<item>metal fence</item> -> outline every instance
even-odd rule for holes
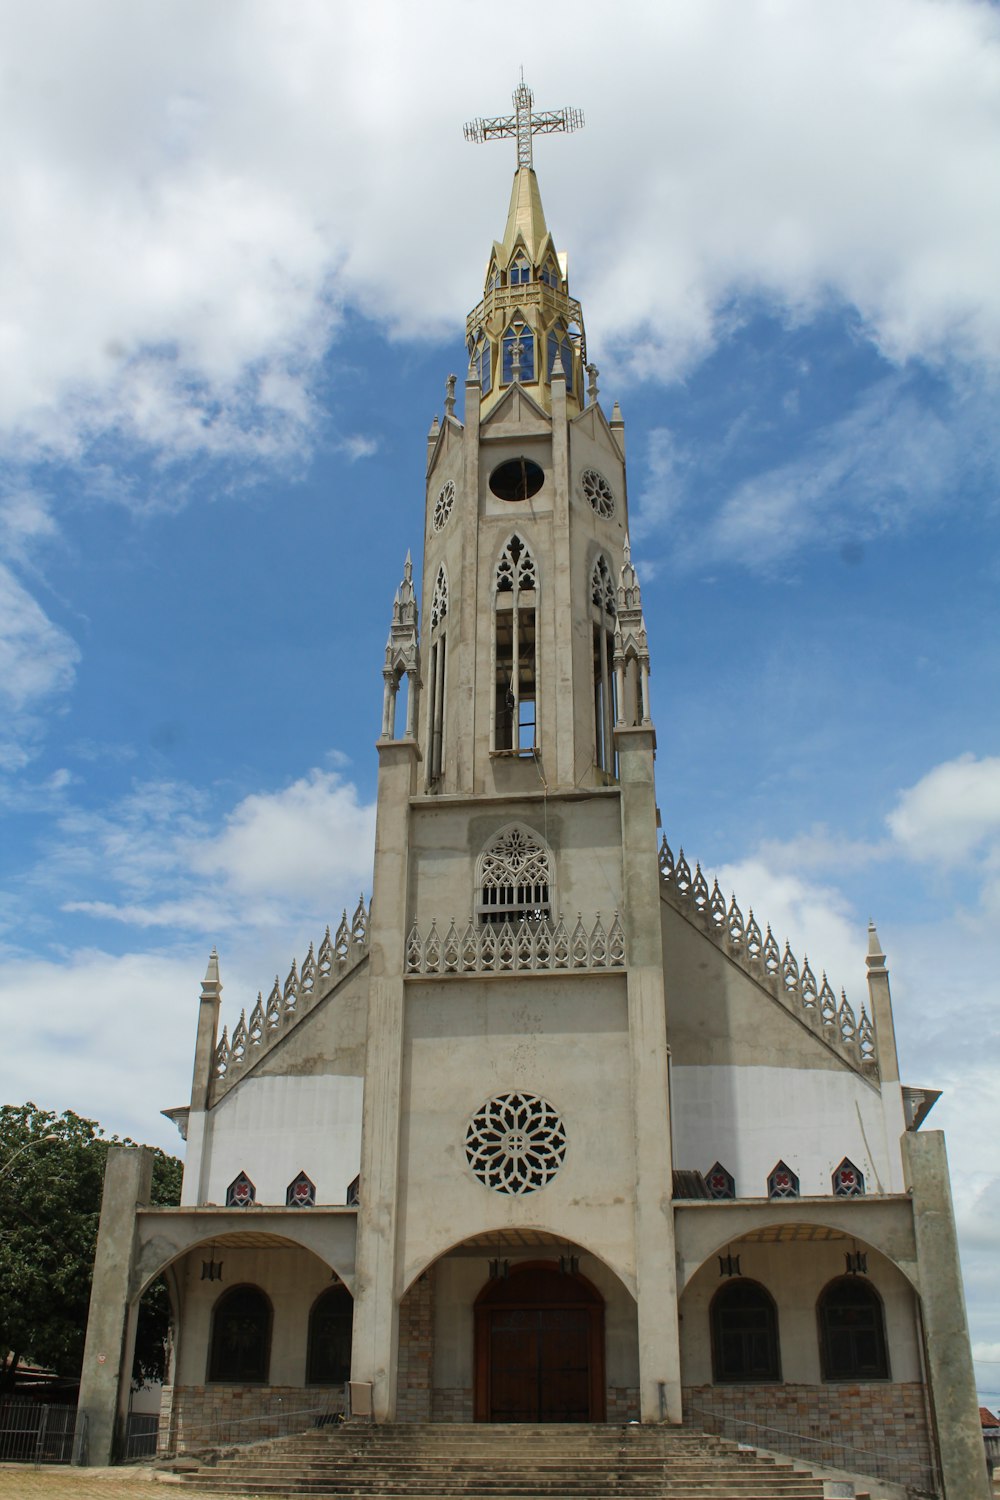
[[[940,1493],[939,1477],[936,1468],[917,1459],[910,1462],[889,1449],[877,1451],[860,1448],[832,1437],[816,1438],[793,1430],[692,1406],[686,1409],[686,1418],[696,1417],[698,1427],[743,1444],[793,1456],[805,1463],[867,1475],[906,1487],[912,1496],[937,1497]]]
[[[0,1400],[0,1461],[40,1464],[67,1464],[71,1461],[77,1425],[77,1408],[23,1400]]]
[[[155,1458],[157,1449],[159,1422],[159,1413],[138,1413],[130,1411],[126,1417],[122,1436],[120,1460],[126,1463]]]

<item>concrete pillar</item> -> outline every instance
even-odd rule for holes
[[[653,769],[654,731],[649,727],[619,728],[615,734],[621,790],[624,897],[623,919],[627,945],[627,982],[636,1173],[635,1200],[635,1239],[639,1352],[640,1414],[642,1421],[682,1421],[678,1315],[672,1193],[672,1158],[667,1047]],[[661,1412],[660,1389],[665,1391],[665,1412]]]
[[[448,607],[454,621],[455,597],[457,591],[457,632],[452,624],[447,654],[445,691],[451,706],[448,728],[449,750],[445,760],[444,791],[468,794],[482,787],[486,767],[476,767],[476,734],[484,735],[488,745],[491,685],[480,703],[477,699],[476,657],[479,634],[477,611],[479,597],[480,467],[480,427],[481,393],[478,380],[471,378],[466,382],[462,464],[462,489],[458,502],[461,531],[460,574],[450,576],[451,599]],[[487,584],[482,606],[484,616],[489,608],[492,586]]]
[[[182,1206],[194,1206],[205,1201],[207,1194],[207,1174],[211,1151],[211,1122],[210,1107],[222,990],[217,951],[213,948],[202,985],[199,1006],[195,1054],[186,1138],[187,1142],[181,1198]]]
[[[926,1367],[939,1454],[944,1500],[989,1500],[992,1491],[987,1474],[974,1375],[943,1132],[906,1133],[902,1139],[905,1178],[912,1200],[918,1264]]]
[[[111,1146],[108,1151],[79,1398],[79,1410],[87,1416],[86,1446],[78,1439],[74,1463],[104,1467],[112,1461],[117,1424],[126,1414],[135,1340],[135,1323],[130,1296],[135,1253],[136,1209],[149,1204],[152,1172],[152,1153],[145,1148]]]
[[[415,791],[418,750],[414,741],[380,741],[374,884],[371,911],[366,1071],[364,1092],[351,1381],[372,1384],[374,1420],[391,1420],[395,1414],[398,1340],[397,1242],[400,1115],[403,1053],[405,943],[408,927],[409,796]]]
[[[544,582],[551,586],[554,602],[554,648],[547,660],[545,676],[551,698],[549,721],[554,729],[550,743],[542,742],[543,763],[548,770],[548,783],[570,788],[576,784],[576,760],[581,750],[576,741],[573,669],[574,662],[573,615],[574,582],[585,599],[585,580],[573,580],[570,544],[569,445],[566,380],[560,358],[553,369],[551,383],[553,502],[552,536],[555,543],[549,565],[552,577]]]

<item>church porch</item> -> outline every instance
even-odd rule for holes
[[[581,1247],[540,1232],[481,1235],[445,1253],[414,1280],[400,1303],[396,1417],[403,1422],[625,1422],[639,1419],[637,1307],[628,1289],[602,1261]]]

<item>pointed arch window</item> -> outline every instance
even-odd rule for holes
[[[797,1176],[781,1159],[772,1171],[767,1180],[768,1197],[774,1199],[799,1198],[799,1180]]]
[[[508,272],[508,282],[509,286],[526,285],[531,281],[531,265],[523,254],[519,253],[510,264]]]
[[[713,1379],[716,1383],[772,1382],[781,1380],[776,1306],[764,1286],[750,1280],[740,1279],[727,1282],[714,1296],[710,1309]]]
[[[597,767],[608,779],[617,777],[617,761],[614,743],[614,726],[617,719],[617,682],[614,663],[617,596],[607,559],[601,554],[594,564],[590,582],[593,647],[594,720],[595,729],[594,756]]]
[[[503,336],[502,345],[502,382],[509,385],[516,377],[521,383],[535,381],[535,342],[533,334],[523,319],[515,319],[508,327]]]
[[[863,1174],[846,1156],[832,1175],[832,1186],[834,1195],[844,1197],[859,1197],[865,1195],[865,1180]]]
[[[352,1348],[353,1298],[346,1286],[339,1284],[325,1290],[314,1303],[309,1316],[307,1365],[307,1385],[340,1385],[349,1380]]]
[[[246,1173],[241,1171],[228,1187],[226,1194],[226,1207],[245,1208],[251,1206],[256,1200],[256,1187]]]
[[[483,396],[490,391],[492,384],[492,354],[489,339],[480,331],[475,337],[469,339],[469,346],[470,367],[479,383]]]
[[[540,280],[554,290],[559,290],[560,280],[558,266],[554,259],[550,255],[545,262],[540,273]]]
[[[514,533],[506,544],[497,566],[494,593],[492,747],[495,752],[532,755],[537,747],[538,678],[536,652],[537,578],[532,554],[520,536]]]
[[[548,917],[551,907],[551,866],[548,851],[535,833],[522,825],[514,825],[501,831],[484,850],[480,857],[477,875],[477,915],[481,923],[510,923],[515,926],[522,921],[543,921]]]
[[[442,773],[445,711],[445,674],[447,635],[445,627],[449,608],[448,580],[445,567],[440,565],[433,592],[430,616],[431,628],[431,640],[427,737],[427,782],[428,788],[438,781]]]
[[[286,1190],[286,1207],[314,1207],[316,1202],[316,1190],[314,1184],[303,1170],[288,1186]]]
[[[222,1295],[215,1304],[212,1316],[207,1380],[211,1383],[264,1384],[268,1380],[272,1322],[272,1310],[270,1301],[261,1289],[253,1285],[245,1284],[234,1287]]]
[[[561,358],[566,380],[566,389],[569,394],[573,394],[574,364],[574,348],[565,329],[561,325],[557,325],[548,333],[547,348],[547,369],[550,382],[557,358]]]
[[[486,281],[485,292],[487,295],[501,286],[502,282],[502,275],[499,266],[494,260],[490,266]]]
[[[889,1368],[882,1302],[874,1288],[866,1280],[846,1275],[829,1284],[820,1295],[817,1306],[823,1379],[829,1381],[889,1380]]]
[[[734,1177],[720,1162],[716,1161],[707,1174],[706,1181],[710,1197],[719,1200],[731,1200],[736,1198]]]

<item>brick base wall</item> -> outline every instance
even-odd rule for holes
[[[688,1387],[683,1390],[684,1416],[689,1424],[803,1459],[936,1492],[925,1392],[922,1383],[878,1383],[854,1385],[745,1385]]]
[[[344,1411],[344,1387],[313,1386],[305,1387],[244,1386],[214,1384],[193,1386],[164,1386],[158,1436],[158,1454],[193,1453],[225,1444],[257,1441],[302,1432],[322,1422],[324,1415],[333,1416]]]
[[[437,1388],[432,1391],[432,1420],[436,1422],[470,1422],[474,1419],[473,1396],[473,1388]]]
[[[404,1422],[428,1422],[432,1414],[431,1391],[432,1386],[434,1285],[432,1268],[426,1272],[412,1285],[400,1304],[397,1374],[397,1420]]]
[[[606,1395],[607,1409],[606,1419],[609,1424],[620,1424],[639,1420],[639,1389],[635,1387],[618,1387],[608,1386]]]

